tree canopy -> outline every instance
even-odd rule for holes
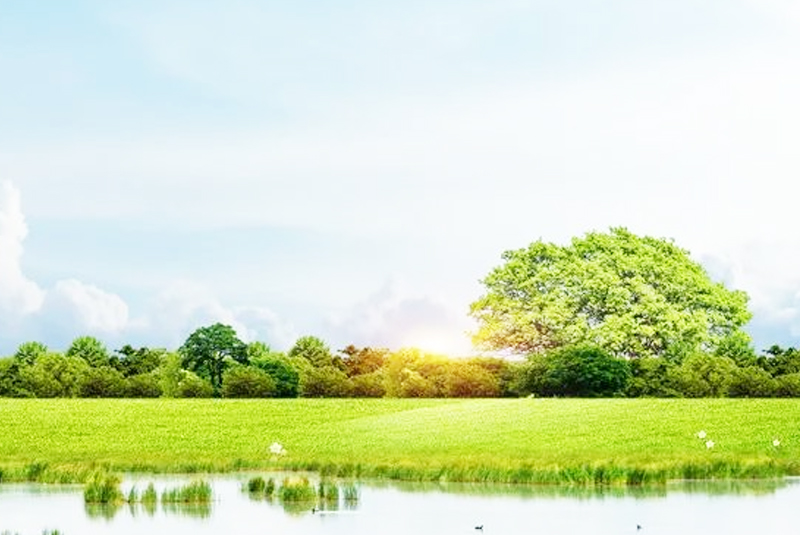
[[[712,351],[732,336],[746,336],[740,329],[751,317],[745,292],[728,290],[720,283],[712,281],[707,272],[682,249],[669,240],[638,236],[623,228],[613,228],[607,233],[589,233],[565,246],[537,241],[526,248],[504,252],[504,264],[496,268],[482,281],[488,291],[471,305],[471,314],[480,324],[473,340],[482,348],[522,354],[539,353],[567,345],[593,344],[619,357],[665,356],[678,358],[699,351]]]
[[[218,323],[214,325],[198,328],[187,339],[179,351],[183,359],[183,365],[186,369],[194,372],[199,376],[209,380],[215,391],[219,392],[223,381],[223,373],[230,359],[242,364],[248,364],[247,345],[239,339],[234,329],[230,326]]]

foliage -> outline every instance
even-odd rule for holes
[[[131,376],[127,380],[126,393],[126,397],[139,398],[156,398],[161,396],[163,392],[160,382],[159,377],[155,372],[143,373]]]
[[[84,360],[92,367],[98,367],[110,365],[110,356],[108,351],[104,344],[96,338],[91,336],[81,336],[73,340],[66,353],[66,357],[78,357]]]
[[[48,349],[47,346],[37,341],[28,341],[30,342],[25,342],[19,345],[13,357],[19,363],[23,365],[33,365],[39,357],[48,353]]]
[[[21,366],[20,361],[15,358],[2,358],[0,361],[0,397],[30,397],[34,394],[27,390],[26,386],[20,376],[20,370]]]
[[[350,382],[351,386],[350,395],[357,398],[378,398],[386,396],[385,381],[385,375],[381,369],[370,373],[361,374],[351,377]]]
[[[154,349],[143,347],[136,349],[127,344],[117,351],[120,357],[112,357],[111,360],[112,365],[127,377],[138,375],[147,374],[156,370],[161,365],[166,352],[164,349]]]
[[[625,394],[630,397],[679,397],[681,393],[673,379],[674,375],[673,371],[676,365],[673,361],[658,357],[645,357],[629,361],[631,372],[631,377]]]
[[[549,396],[588,397],[607,397],[621,394],[625,389],[630,378],[630,369],[627,361],[614,357],[599,347],[593,346],[575,346],[573,347],[564,347],[550,351],[544,356],[545,367],[540,394]]]
[[[333,366],[315,367],[311,366],[302,370],[300,378],[300,392],[303,397],[345,397],[349,395],[351,390],[350,382],[344,372]]]
[[[671,378],[676,384],[681,393],[687,397],[722,397],[727,396],[731,382],[737,369],[736,365],[730,358],[706,354],[698,353],[688,357],[677,367],[671,370]]]
[[[122,373],[109,366],[101,366],[99,367],[90,367],[84,373],[80,381],[80,387],[79,395],[82,397],[92,397],[96,398],[105,397],[111,398],[116,397],[124,397],[127,393],[127,383]]]
[[[667,240],[636,236],[623,228],[614,228],[608,233],[590,233],[563,246],[538,241],[525,248],[503,253],[504,264],[494,269],[483,281],[488,292],[471,305],[471,313],[480,323],[474,341],[484,348],[526,354],[545,351],[562,346],[588,343],[602,347],[617,357],[673,356],[677,347],[681,354],[716,348],[730,336],[741,337],[740,328],[751,318],[747,308],[747,296],[741,291],[729,291],[721,284],[711,281],[704,269],[690,258],[688,253]]]
[[[384,365],[386,359],[390,353],[388,349],[382,348],[374,348],[370,347],[358,348],[353,345],[349,345],[340,351],[344,356],[343,363],[348,377],[352,377],[374,373],[381,369]]]
[[[217,323],[213,325],[199,328],[192,333],[178,351],[183,359],[182,364],[185,369],[195,372],[201,377],[209,380],[215,392],[219,392],[222,385],[222,375],[230,360],[243,364],[248,364],[247,351],[247,346],[238,338],[234,329],[227,325]]]
[[[192,372],[184,372],[181,379],[177,386],[177,397],[186,398],[206,398],[214,396],[213,388],[210,383]]]
[[[796,373],[791,373],[779,376],[775,378],[775,395],[779,397],[800,397],[800,372]]]
[[[302,336],[296,341],[294,345],[289,351],[289,358],[301,358],[309,362],[312,366],[317,367],[336,366],[341,360],[335,360],[333,355],[328,345],[318,337],[312,336]]]
[[[82,378],[90,368],[86,361],[82,358],[74,356],[66,356],[56,353],[49,353],[37,358],[35,364],[22,368],[19,373],[24,388],[29,391],[37,397],[77,397],[80,392]]]
[[[727,396],[731,397],[772,397],[775,393],[777,385],[774,379],[764,370],[756,366],[751,366],[744,368],[737,368],[733,373],[728,388]]]
[[[288,398],[297,397],[299,392],[300,375],[287,358],[281,354],[271,353],[267,354],[251,357],[251,364],[257,368],[267,373],[272,379],[275,385],[275,397]]]
[[[180,383],[185,374],[181,367],[181,358],[179,354],[170,352],[164,355],[160,366],[156,371],[160,387],[164,397],[180,397]]]
[[[233,398],[259,398],[272,397],[275,392],[275,383],[270,375],[260,369],[243,365],[229,367],[223,374],[222,393],[222,397]]]

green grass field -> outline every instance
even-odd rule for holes
[[[187,472],[264,468],[310,469],[333,475],[411,479],[594,484],[658,482],[670,479],[760,477],[800,474],[800,400],[676,400],[630,399],[577,400],[555,399],[427,400],[392,399],[344,400],[22,400],[0,399],[0,475],[6,479],[66,478],[99,467],[120,470]],[[268,449],[275,441],[283,445],[287,454],[273,457]],[[708,434],[704,440],[696,436],[701,429]]]

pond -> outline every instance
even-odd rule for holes
[[[800,523],[800,480],[788,479],[752,482],[683,482],[660,487],[598,489],[555,487],[411,484],[388,482],[357,482],[358,502],[329,504],[320,512],[315,504],[296,506],[281,504],[278,500],[254,499],[241,489],[250,476],[240,474],[208,478],[214,491],[211,505],[193,507],[126,505],[115,509],[85,506],[80,485],[0,484],[0,532],[39,535],[45,530],[58,530],[62,535],[125,534],[171,535],[234,534],[415,535],[571,534],[588,533],[595,535],[719,534],[794,533]],[[137,475],[124,478],[123,491],[135,485],[140,490],[152,481],[159,491],[191,480]]]

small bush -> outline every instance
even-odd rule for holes
[[[222,392],[223,397],[232,398],[261,398],[272,397],[275,393],[275,382],[269,374],[262,370],[257,368],[245,366],[234,366],[225,371],[223,375]]]

